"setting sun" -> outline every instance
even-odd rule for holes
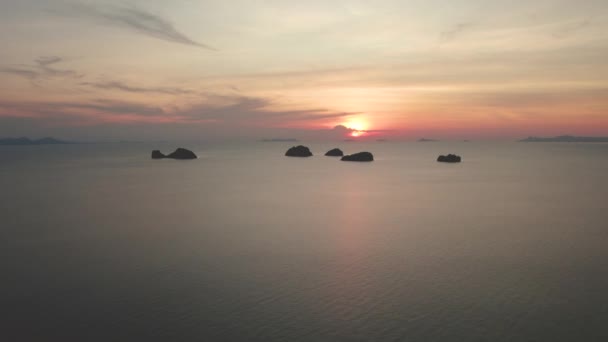
[[[365,135],[367,128],[368,130],[368,126],[367,122],[359,118],[356,120],[348,121],[343,124],[343,126],[344,126],[351,130],[349,134],[352,137],[359,137],[363,135]]]
[[[355,121],[350,121],[345,123],[344,126],[357,131],[364,131],[366,130],[368,125],[367,124],[366,122],[359,120]]]

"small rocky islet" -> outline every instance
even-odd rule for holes
[[[370,162],[374,160],[373,154],[369,152],[360,152],[349,155],[343,156],[340,161],[345,161],[364,162]]]
[[[309,148],[305,146],[301,145],[297,145],[299,146],[294,146],[290,148],[286,151],[285,156],[292,157],[308,157],[313,156],[313,155]]]
[[[154,159],[168,159],[185,160],[198,159],[197,155],[193,152],[187,149],[183,148],[177,148],[175,151],[167,155],[165,155],[161,152],[158,150],[153,150],[151,154],[151,158]]]
[[[334,148],[325,153],[325,156],[340,157],[341,157],[344,155],[343,151],[338,148]]]
[[[460,156],[453,154],[449,154],[447,155],[441,155],[437,158],[437,162],[454,163],[460,163],[462,158]]]

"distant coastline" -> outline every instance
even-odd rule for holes
[[[562,135],[564,136],[548,137],[535,137],[531,136],[525,139],[519,140],[519,142],[582,142],[589,143],[608,142],[608,137],[588,137],[578,136]]]
[[[266,142],[297,142],[298,140],[299,139],[291,138],[273,138],[269,139],[263,139],[259,141]]]
[[[38,139],[32,139],[25,137],[18,138],[0,138],[0,145],[44,145],[67,144],[72,144],[74,143],[57,139],[51,137],[47,137]]]

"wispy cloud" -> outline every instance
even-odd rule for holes
[[[608,98],[608,87],[594,88],[578,89],[574,88],[556,89],[543,89],[524,91],[486,91],[475,93],[467,93],[453,94],[454,101],[463,101],[456,98],[459,97],[464,97],[469,105],[474,106],[517,109],[528,108],[564,108],[580,106],[588,110],[594,107],[600,110],[607,107],[603,100]],[[451,96],[445,96],[447,100]]]
[[[341,112],[324,109],[285,110],[272,109],[270,106],[274,103],[271,99],[260,97],[253,97],[222,95],[209,95],[204,100],[197,104],[182,108],[163,108],[139,103],[120,101],[109,99],[98,99],[68,102],[26,102],[0,101],[0,116],[9,117],[19,117],[46,118],[50,116],[57,117],[84,117],[91,121],[96,119],[100,122],[115,121],[126,118],[135,123],[140,118],[141,122],[205,123],[216,123],[234,126],[296,127],[300,126],[305,127],[327,120],[347,117],[358,113]]]
[[[2,67],[1,69],[0,67],[0,72],[14,75],[25,78],[31,80],[38,79],[36,78],[40,77],[40,72],[34,70],[15,67]]]
[[[53,56],[41,56],[35,60],[38,69],[42,71],[44,75],[50,76],[69,77],[73,77],[78,78],[83,76],[77,72],[73,70],[65,69],[58,69],[53,66],[64,61],[63,57]]]
[[[181,117],[187,117],[193,120],[202,120],[229,123],[242,123],[254,125],[281,126],[296,126],[299,124],[307,124],[332,119],[347,117],[357,114],[352,112],[340,112],[321,108],[317,108],[298,110],[287,110],[271,109],[275,104],[271,98],[239,96],[211,95],[208,100],[184,110],[181,110],[175,113]]]
[[[33,81],[41,78],[64,77],[79,78],[83,76],[83,75],[73,70],[67,69],[59,69],[53,66],[64,61],[63,57],[53,56],[41,56],[36,59],[33,64],[9,66],[0,68],[0,72],[16,75]]]
[[[89,116],[93,114],[121,115],[125,114],[139,116],[158,116],[167,114],[160,108],[128,102],[104,99],[97,99],[89,101],[60,102],[28,101],[19,102],[11,101],[0,101],[0,116],[18,116],[41,117],[48,115],[61,116],[65,115],[68,116]]]
[[[39,57],[35,60],[37,64],[44,68],[45,68],[51,65],[58,63],[62,61],[62,58],[57,56],[42,56],[40,57]]]
[[[171,22],[164,18],[133,6],[127,6],[97,5],[76,3],[62,7],[53,11],[61,14],[92,19],[100,23],[114,27],[119,27],[133,31],[151,37],[170,42],[199,47],[209,50],[217,50],[208,45],[196,41],[184,34],[178,31]]]
[[[85,82],[79,83],[82,85],[104,90],[115,90],[133,93],[156,93],[174,95],[180,95],[195,94],[196,92],[188,89],[184,89],[176,87],[147,87],[130,85],[120,81],[109,81],[105,82]]]

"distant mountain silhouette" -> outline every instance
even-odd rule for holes
[[[0,138],[0,145],[38,145],[61,144],[72,144],[72,142],[65,141],[56,139],[51,137],[47,137],[39,139],[32,139],[25,137],[18,138]]]
[[[586,142],[590,143],[603,142],[608,142],[608,137],[584,137],[578,136],[562,135],[564,136],[548,137],[530,137],[518,141],[523,142]]]
[[[420,142],[434,142],[439,141],[434,139],[421,138],[417,141]]]
[[[269,139],[263,139],[260,141],[265,142],[297,142],[298,140],[299,139],[291,138],[273,138]]]

